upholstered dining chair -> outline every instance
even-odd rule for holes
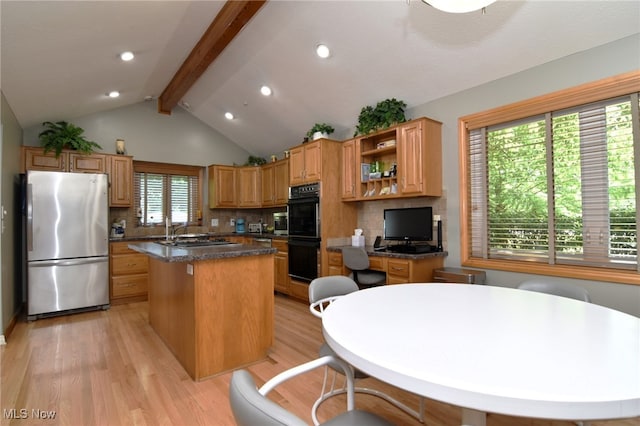
[[[307,426],[306,422],[280,405],[268,398],[267,394],[277,386],[292,378],[329,363],[340,369],[347,379],[347,410],[329,420],[323,425],[338,426],[353,426],[360,425],[383,426],[393,426],[390,422],[370,412],[354,409],[354,390],[353,379],[349,366],[341,360],[326,356],[289,369],[275,376],[258,389],[253,378],[249,372],[243,369],[234,371],[231,378],[229,390],[229,400],[234,418],[238,426]]]
[[[336,275],[316,278],[309,284],[309,293],[310,311],[315,316],[321,318],[324,311],[332,302],[343,296],[359,290],[358,286],[354,280],[345,276]],[[315,425],[319,424],[317,412],[321,404],[330,397],[345,393],[345,387],[337,387],[337,376],[342,370],[336,365],[328,363],[325,368],[324,378],[321,393],[312,408],[312,418]],[[419,410],[415,410],[385,393],[378,390],[364,387],[355,387],[355,393],[364,393],[381,398],[422,422],[424,421],[424,399],[420,397]],[[319,356],[338,357],[325,341],[319,349]],[[353,375],[356,380],[367,378],[368,375],[358,370],[354,370]],[[333,371],[331,380],[329,368]]]
[[[370,264],[368,256],[365,250],[361,247],[350,246],[342,248],[343,264],[352,271],[353,280],[356,282],[361,289],[379,285],[384,285],[386,282],[386,273],[369,269],[370,268]]]
[[[549,280],[536,279],[532,279],[521,282],[517,287],[519,289],[544,293],[570,298],[587,302],[591,301],[588,291],[581,287],[567,283],[562,283]]]

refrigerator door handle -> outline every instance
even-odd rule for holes
[[[97,263],[101,263],[109,260],[107,255],[102,257],[85,258],[69,259],[62,259],[42,261],[33,261],[28,263],[32,267],[39,267],[62,266],[73,266],[86,264]]]
[[[27,203],[26,211],[27,215],[26,220],[26,225],[27,251],[33,251],[33,217],[32,194],[32,184],[27,184],[26,189],[26,205]]]

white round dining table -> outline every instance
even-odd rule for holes
[[[480,285],[423,283],[380,286],[343,296],[329,306],[322,316],[323,333],[327,343],[343,359],[355,367],[378,379],[415,394],[462,407],[463,424],[477,426],[486,424],[486,411],[517,416],[563,420],[595,420],[640,417],[640,318],[598,305],[552,295],[503,287]]]

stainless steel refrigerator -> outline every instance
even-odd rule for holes
[[[25,197],[26,206],[27,276],[27,317],[31,320],[46,316],[90,308],[100,308],[105,309],[109,307],[108,210],[108,175],[36,171],[27,171]]]

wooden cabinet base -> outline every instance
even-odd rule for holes
[[[274,271],[274,255],[260,255],[200,261],[189,263],[169,263],[150,258],[149,265],[149,320],[151,325],[194,380],[200,380],[264,359],[273,343]]]
[[[308,303],[309,301],[308,295],[309,283],[302,282],[291,279],[289,285],[290,290],[289,295],[295,298],[303,301]]]

